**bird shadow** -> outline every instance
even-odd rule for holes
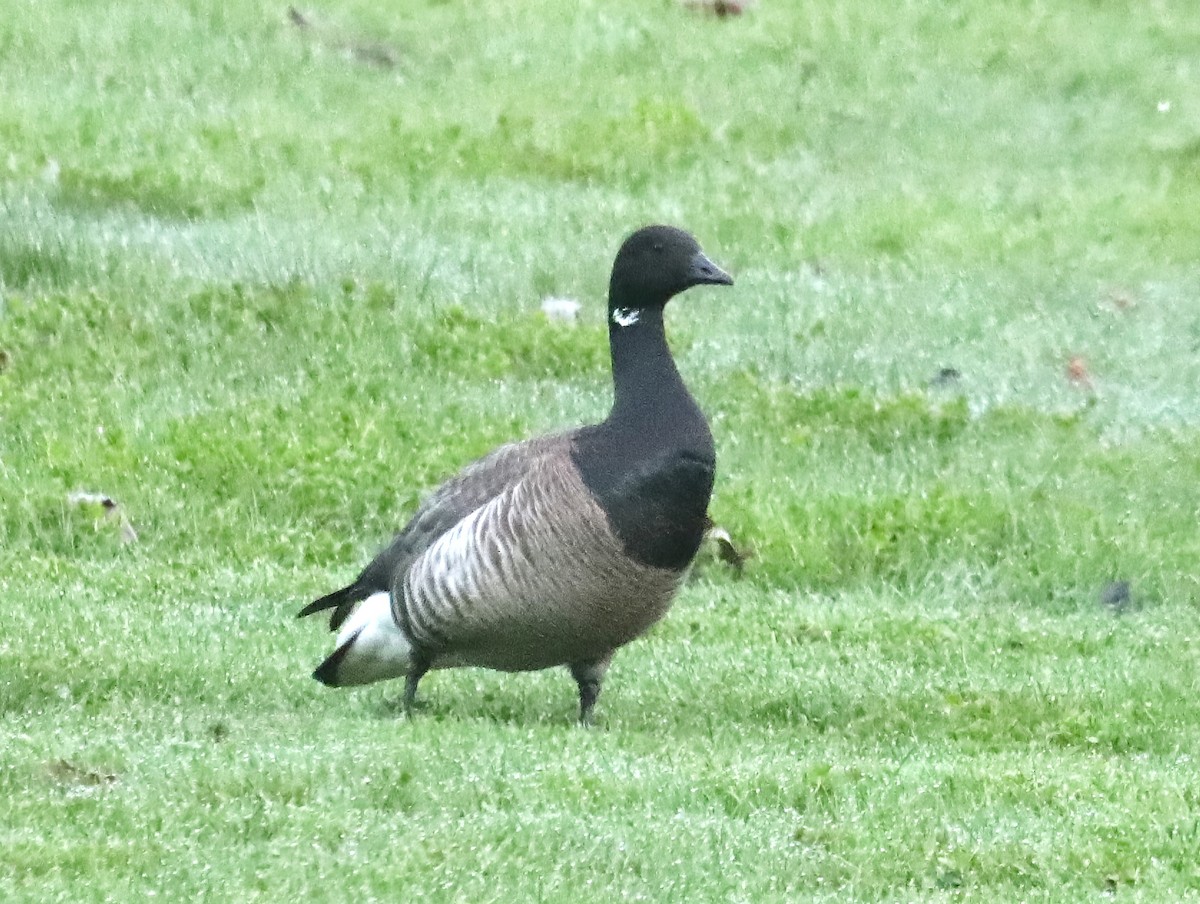
[[[507,699],[501,694],[490,694],[471,700],[441,698],[432,694],[427,697],[419,697],[410,708],[405,705],[402,697],[386,697],[375,702],[368,711],[379,721],[434,721],[485,722],[507,727],[524,728],[579,724],[576,708],[557,705],[551,701],[538,702],[527,700],[519,694]]]

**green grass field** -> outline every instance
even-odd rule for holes
[[[1200,899],[1200,21],[1192,0],[808,4],[762,0],[741,17],[715,18],[666,0],[329,2],[292,21],[285,4],[18,2],[0,21],[0,901],[184,901],[1174,901]],[[321,624],[292,618],[305,602],[348,581],[441,478],[499,442],[603,417],[610,399],[602,303],[613,253],[626,233],[653,220],[685,225],[738,280],[732,291],[693,290],[667,312],[682,372],[713,421],[720,462],[713,517],[755,554],[741,574],[704,560],[663,625],[618,655],[592,731],[576,727],[574,685],[565,671],[512,676],[472,671],[434,673],[421,686],[428,707],[410,720],[395,713],[400,686],[329,692],[307,677],[331,645]],[[578,325],[548,322],[539,311],[547,294],[584,302]],[[74,491],[111,494],[138,540],[97,507],[67,502]],[[1115,581],[1129,581],[1129,600],[1103,601]]]

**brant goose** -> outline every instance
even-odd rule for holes
[[[420,678],[430,669],[475,666],[522,672],[566,664],[578,685],[581,721],[588,724],[614,651],[643,633],[664,616],[704,536],[715,467],[714,445],[707,421],[680,377],[664,336],[664,306],[674,295],[699,284],[732,285],[732,278],[709,259],[690,234],[666,225],[639,229],[624,242],[614,262],[609,289],[608,322],[614,390],[612,411],[603,423],[503,446],[469,465],[431,494],[407,525],[349,586],[314,601],[299,616],[333,608],[329,627],[338,633],[335,650],[314,672],[314,678],[329,686],[359,685],[405,675],[404,705],[413,703]]]

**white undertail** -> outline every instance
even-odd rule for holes
[[[412,663],[412,646],[392,615],[390,593],[378,592],[363,601],[346,621],[337,638],[337,649],[350,645],[338,668],[336,677],[338,686],[366,684],[407,675]]]

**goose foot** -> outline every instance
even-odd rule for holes
[[[429,668],[428,663],[422,659],[417,659],[405,677],[405,688],[401,703],[401,707],[405,713],[411,715],[416,709],[424,708],[425,704],[416,700],[416,696],[419,683]]]
[[[570,672],[578,684],[580,705],[579,722],[585,726],[591,726],[594,721],[594,708],[613,654],[610,652],[596,659],[575,662],[569,665]]]

